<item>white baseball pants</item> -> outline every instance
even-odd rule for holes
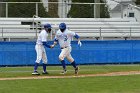
[[[71,54],[72,49],[70,45],[69,47],[61,49],[61,52],[59,56],[59,60],[61,61],[65,59],[66,57],[68,61],[72,63],[74,60],[71,55]]]
[[[40,63],[41,59],[45,65],[46,64],[47,64],[48,59],[47,58],[46,52],[44,46],[40,44],[36,44],[35,48],[37,56],[36,59],[36,63]]]

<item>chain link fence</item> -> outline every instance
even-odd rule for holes
[[[62,20],[64,20],[63,18],[104,18],[113,17],[111,16],[122,18],[127,17],[133,17],[138,16],[136,20],[139,20],[140,8],[129,4],[112,4],[110,5],[106,3],[71,3],[65,2],[61,3],[55,2],[44,3],[40,2],[0,2],[0,16],[2,19],[5,18],[31,18],[31,20],[25,20],[19,23],[17,22],[16,24],[15,20],[11,22],[4,23],[5,21],[0,20],[0,34],[1,38],[8,38],[15,37],[19,38],[19,34],[20,35],[26,31],[28,31],[28,35],[23,34],[22,37],[31,37],[36,39],[38,33],[41,29],[39,28],[41,23],[40,22],[42,21],[38,21],[42,18],[62,18]],[[102,22],[104,27],[104,25],[108,25],[110,30],[114,25],[111,25],[104,20],[99,21]],[[124,33],[122,28],[119,28],[119,31],[117,28],[113,28],[119,33]],[[101,34],[102,28],[99,27],[98,30],[99,30],[100,38],[102,37],[102,32]],[[130,34],[127,35],[131,37],[131,31],[133,28],[129,27],[128,34],[129,32]],[[50,38],[52,41],[53,34],[54,33],[51,33]],[[49,20],[44,19],[43,22],[47,22]],[[14,23],[12,22],[15,22],[15,28],[13,28]],[[36,19],[40,19],[37,21],[36,23]],[[56,26],[56,24],[52,24],[55,26]],[[24,28],[20,28],[20,26],[22,27]],[[70,22],[70,21],[71,20],[67,21]],[[116,21],[115,19],[114,23]],[[88,23],[87,27],[89,25]],[[93,27],[93,25],[90,26]],[[9,26],[8,28],[6,27]],[[89,29],[92,30],[94,29]],[[17,26],[18,24],[18,28]],[[15,33],[16,31],[16,35]]]
[[[55,2],[50,2],[46,3],[38,2],[0,2],[0,17],[22,17],[24,18],[33,17],[33,15],[36,15],[40,17],[53,18],[96,18],[108,18],[109,16],[108,8],[105,3],[98,3],[100,4],[94,3],[75,3],[61,2],[63,3]]]
[[[117,3],[116,4],[102,3],[81,3],[57,2],[50,2],[46,3],[38,2],[0,2],[0,17],[18,17],[29,18],[34,16],[32,15],[36,15],[40,17],[49,18],[101,18],[118,17],[123,18],[128,16],[132,17],[134,16],[132,12],[135,12],[134,11],[135,7],[131,7],[128,3],[121,4]],[[128,12],[131,12],[129,16],[129,14]]]

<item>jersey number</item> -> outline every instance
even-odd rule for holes
[[[67,39],[67,36],[65,36],[64,41],[67,41],[68,37]]]

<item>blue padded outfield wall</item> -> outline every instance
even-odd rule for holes
[[[77,45],[77,41],[73,41],[72,44],[73,49],[72,54],[72,55],[77,63],[80,64],[110,64],[129,63],[136,63],[140,62],[140,40],[118,40],[114,41],[82,41],[82,46],[80,49]],[[36,59],[35,44],[35,42],[0,42],[0,64],[1,66],[10,65],[33,65]],[[54,49],[52,49],[46,48],[48,59],[48,64],[52,65],[53,64],[60,64],[59,59],[58,61],[58,56],[60,52],[60,49],[58,44]],[[51,44],[54,43],[50,41],[49,43]]]

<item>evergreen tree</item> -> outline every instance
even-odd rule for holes
[[[36,15],[36,3],[9,3],[8,6],[8,17],[33,17],[33,15]],[[46,12],[44,6],[43,8],[43,4],[38,4],[38,13],[40,17],[50,17],[48,13]],[[40,0],[5,0],[5,2],[40,2]]]
[[[136,0],[136,4],[139,5],[140,5],[140,0]]]
[[[94,5],[92,4],[88,5],[90,4],[84,4],[86,5],[81,4],[83,5],[79,4],[73,4],[72,6],[71,4],[71,9],[68,14],[68,17],[77,18],[93,18],[94,16]],[[100,16],[101,18],[105,18],[109,17],[109,15],[107,7],[104,6],[106,5],[100,5]],[[72,0],[72,2],[87,3],[94,3],[94,0]],[[101,2],[103,2],[102,0]]]

